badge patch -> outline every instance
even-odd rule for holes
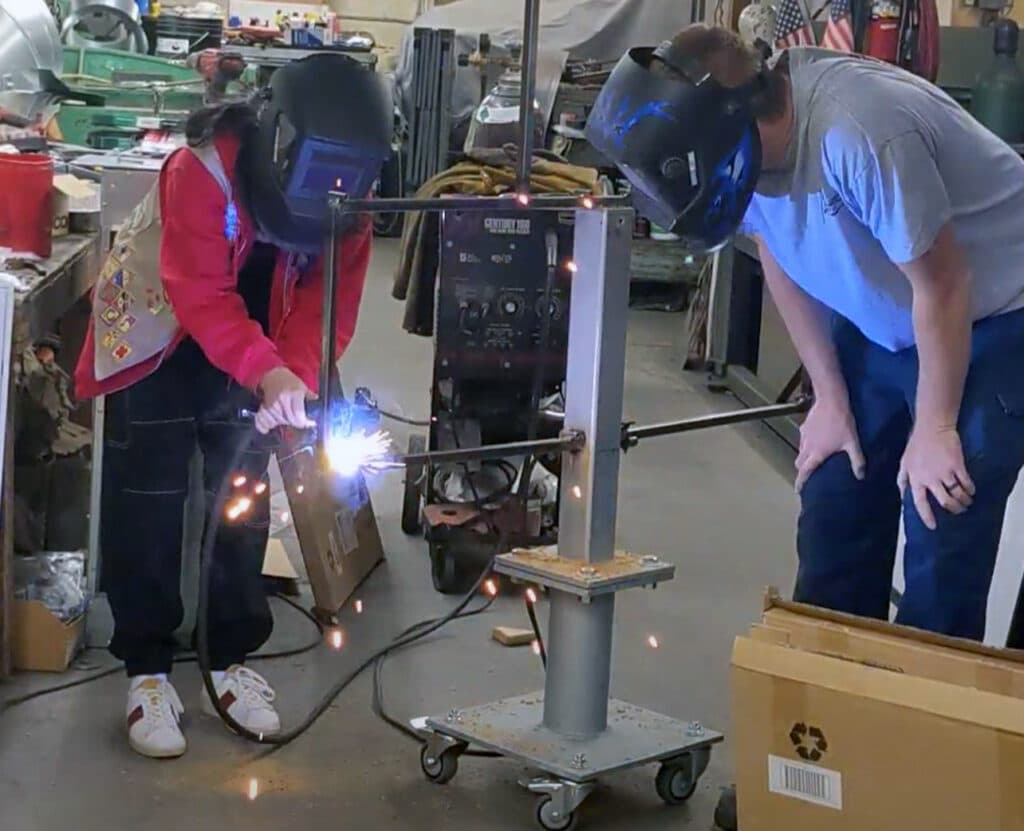
[[[126,342],[122,341],[116,346],[112,352],[112,356],[116,361],[120,362],[127,358],[131,353],[132,349]]]
[[[123,313],[128,311],[132,304],[132,297],[126,292],[122,291],[117,297],[113,305],[121,312]]]
[[[106,350],[111,350],[117,343],[120,337],[119,333],[113,330],[112,330],[105,333],[101,341],[102,348]]]
[[[122,269],[119,269],[113,276],[111,280],[112,284],[122,289],[126,288],[131,283],[131,275],[127,273]]]
[[[120,320],[117,325],[117,329],[122,333],[126,333],[136,324],[136,318],[129,314],[125,314]]]
[[[105,282],[102,286],[99,293],[99,299],[106,305],[112,304],[119,292],[117,286],[110,282]]]
[[[147,296],[146,303],[149,313],[154,316],[159,314],[165,307],[165,303],[162,294],[159,294],[151,290],[147,290]]]
[[[116,306],[112,305],[103,310],[100,316],[104,323],[108,326],[113,326],[118,321],[121,316],[121,311]]]

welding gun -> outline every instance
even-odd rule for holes
[[[336,413],[332,407],[332,422],[328,432],[332,435],[346,436],[355,433],[371,434],[381,428],[381,415],[377,402],[369,388],[365,387],[357,387],[351,401],[343,399],[339,402]],[[319,405],[315,402],[307,402],[307,416],[314,420],[320,413]],[[242,408],[237,413],[239,420],[250,421],[255,418],[256,411]],[[308,439],[317,435],[320,425],[300,432]]]

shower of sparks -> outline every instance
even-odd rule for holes
[[[587,196],[582,199],[582,206],[588,210],[593,209],[595,205],[594,201],[591,197]]]
[[[340,629],[334,629],[330,632],[329,641],[331,647],[336,650],[340,650],[343,646],[344,642],[343,634]]]
[[[489,596],[493,598],[497,596],[498,592],[498,588],[496,583],[493,579],[488,579],[484,584],[484,590]]]
[[[248,799],[251,801],[255,801],[259,795],[259,783],[257,778],[250,778],[248,785]]]
[[[529,194],[523,193],[517,195],[517,200],[521,206],[528,206],[530,203],[530,198]]]
[[[529,588],[526,592],[526,598],[530,604],[536,604],[538,601],[538,596],[536,592],[533,588]]]
[[[232,485],[236,488],[240,488],[244,486],[247,482],[247,478],[243,475],[239,475],[232,481]]]
[[[355,600],[354,607],[356,614],[362,614],[363,610],[363,600]]]
[[[660,643],[657,637],[653,635],[649,635],[647,639],[647,645],[652,649],[657,649],[660,647]]]
[[[287,511],[283,511],[280,516],[280,520],[282,524],[287,524],[290,520],[290,513]]]
[[[532,650],[535,655],[540,656],[541,654],[541,646],[539,640],[532,640],[531,646]]]
[[[573,496],[577,499],[582,499],[582,490],[579,485],[575,485],[572,489]]]
[[[574,274],[578,273],[578,266],[576,262],[571,260],[566,263],[566,268],[569,273]]]
[[[344,436],[336,435],[329,438],[326,444],[327,457],[332,470],[344,477],[352,477],[361,470],[373,473],[395,466],[389,458],[391,447],[390,435],[383,431],[377,431],[369,435],[364,432],[352,433]]]
[[[303,494],[305,489],[303,485],[298,485],[296,489],[297,494],[301,495],[302,494]]]
[[[267,483],[261,482],[255,486],[254,491],[256,495],[262,495],[267,489]]]

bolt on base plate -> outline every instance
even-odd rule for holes
[[[615,699],[609,701],[608,729],[592,738],[574,739],[554,732],[543,726],[543,694],[539,692],[462,710],[455,710],[426,720],[427,730],[521,762],[567,782],[584,783],[603,775],[680,756],[688,752],[709,748],[723,739],[722,734],[707,729],[695,722],[680,721]]]

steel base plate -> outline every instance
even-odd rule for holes
[[[675,573],[675,565],[654,556],[617,551],[611,560],[594,562],[560,556],[556,546],[516,549],[495,559],[495,571],[521,581],[538,583],[543,586],[586,598],[607,594],[634,587],[654,586],[672,579]]]
[[[512,698],[427,719],[427,727],[433,731],[522,762],[554,776],[572,782],[587,782],[603,775],[675,757],[722,741],[723,736],[692,722],[684,722],[614,699],[609,702],[608,728],[596,738],[575,740],[556,733],[543,726],[543,692]]]

